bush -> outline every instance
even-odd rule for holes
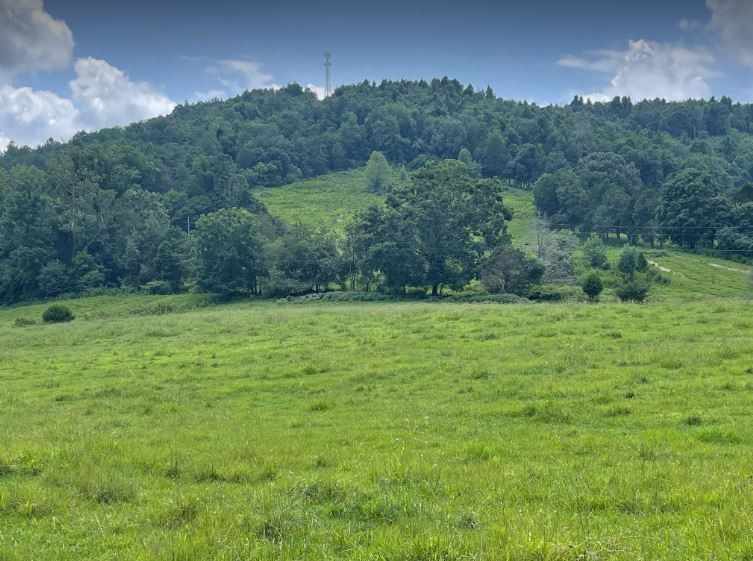
[[[643,302],[648,295],[649,287],[647,283],[640,279],[634,279],[632,280],[628,280],[620,284],[615,290],[616,295],[624,302],[628,301],[637,302]]]
[[[582,289],[591,301],[596,301],[604,288],[602,280],[597,273],[590,273],[585,279],[582,285]]]
[[[48,307],[43,314],[42,318],[45,323],[60,323],[72,321],[75,317],[69,308],[61,305],[53,305]]]
[[[579,301],[583,300],[583,295],[581,290],[576,286],[557,284],[543,284],[532,287],[528,295],[528,299],[540,302],[553,302],[574,300]]]
[[[36,324],[36,322],[33,318],[18,317],[15,321],[15,326],[18,327],[24,327],[31,326]]]
[[[592,234],[583,245],[583,251],[587,264],[591,267],[597,269],[609,269],[609,264],[605,247],[603,242],[596,234]]]
[[[148,294],[153,295],[167,295],[172,294],[177,291],[174,283],[168,281],[160,280],[155,280],[146,283],[142,287],[142,291]]]

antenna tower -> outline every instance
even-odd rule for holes
[[[331,79],[331,65],[332,67],[331,56],[332,56],[330,52],[325,52],[324,55],[325,78],[325,98],[330,96],[332,92]]]

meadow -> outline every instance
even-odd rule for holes
[[[190,295],[169,297],[98,297],[67,302],[78,318],[70,324],[14,326],[16,317],[39,318],[43,304],[0,310],[0,560],[238,560],[242,559],[465,560],[705,559],[740,561],[753,558],[753,361],[753,303],[736,299],[644,304],[463,305],[421,302],[300,305],[253,301],[202,308],[207,302]]]
[[[363,210],[381,201],[382,197],[366,189],[366,178],[364,168],[328,174],[279,187],[258,188],[254,190],[254,196],[267,206],[270,213],[283,219],[290,224],[301,224],[316,229],[320,228],[341,233],[356,211]]]

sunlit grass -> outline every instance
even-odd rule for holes
[[[311,304],[244,303],[191,310],[189,304],[157,315],[156,300],[122,298],[69,301],[78,318],[72,324],[13,327],[15,317],[40,315],[42,307],[0,310],[0,559],[360,559],[745,559],[751,552],[753,493],[749,472],[753,461],[753,321],[748,321],[753,305],[742,301],[633,305]]]

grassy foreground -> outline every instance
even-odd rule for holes
[[[418,303],[321,305],[241,304],[146,316],[143,310],[167,311],[146,300],[129,306],[97,299],[72,302],[79,319],[68,325],[12,327],[14,317],[36,314],[41,307],[0,310],[0,560],[234,560],[249,559],[464,560],[688,559],[741,560],[753,558],[753,323],[751,302],[728,301],[666,305],[463,305]],[[98,308],[100,314],[83,320],[82,307]]]

